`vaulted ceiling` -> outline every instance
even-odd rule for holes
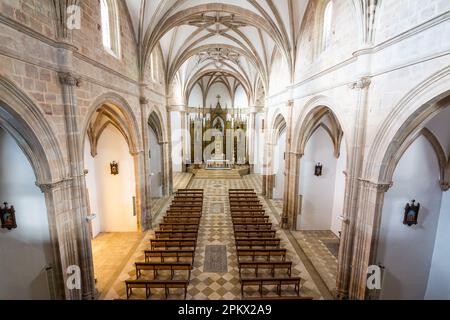
[[[178,81],[184,95],[192,88],[192,83],[200,79],[202,74],[210,74],[220,71],[237,79],[245,89],[250,97],[256,97],[258,87],[267,88],[273,58],[277,49],[291,70],[295,62],[298,34],[308,0],[224,0],[220,1],[194,0],[126,0],[132,21],[140,53],[140,65],[144,66],[151,52],[156,48],[161,49],[167,85],[172,84],[174,80]]]

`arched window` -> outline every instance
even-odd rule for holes
[[[332,30],[332,26],[333,6],[333,2],[334,1],[330,0],[327,4],[324,11],[323,18],[322,40],[322,51],[325,51],[329,46],[331,42]]]
[[[102,35],[102,40],[104,48],[111,54],[118,58],[120,57],[120,43],[119,20],[116,0],[100,0],[101,21]]]

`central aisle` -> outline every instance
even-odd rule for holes
[[[228,202],[228,188],[255,188],[255,179],[201,179],[193,177],[187,188],[198,189],[204,189],[204,202],[203,213],[199,230],[195,260],[187,295],[187,300],[199,300],[203,299],[214,300],[232,300],[241,299],[241,291],[233,231]],[[305,279],[300,291],[301,295],[310,296],[316,299],[322,299],[321,295],[284,231],[279,229],[279,224],[272,211],[273,206],[260,196],[264,208],[269,215],[282,242],[281,247],[288,250],[287,260],[293,260],[293,276],[299,276]],[[149,247],[149,239],[154,238],[154,230],[148,232],[139,246],[128,262],[110,291],[106,294],[105,299],[126,298],[124,280],[135,277],[134,262],[144,260],[143,250]],[[209,261],[205,261],[205,249],[208,245],[212,251]],[[219,249],[226,249],[226,258],[221,253]],[[205,270],[205,266],[221,271],[215,271]],[[227,246],[221,248],[216,246]],[[157,226],[157,221],[153,226]],[[252,296],[250,291],[248,296]]]

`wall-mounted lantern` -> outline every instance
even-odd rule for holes
[[[418,220],[418,216],[420,208],[420,203],[415,204],[415,200],[412,200],[411,203],[407,203],[405,207],[404,215],[403,224],[410,226],[412,225],[416,225]]]
[[[5,228],[9,230],[14,229],[12,228],[17,228],[15,214],[15,210],[13,206],[7,207],[8,203],[4,201],[4,207],[0,209],[0,214],[1,228]]]
[[[110,163],[111,176],[112,175],[118,175],[119,173],[118,162],[114,161]]]
[[[321,163],[317,163],[319,164],[316,164],[314,173],[316,177],[317,176],[322,176],[323,166]]]

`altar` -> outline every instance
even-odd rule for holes
[[[206,161],[206,169],[211,170],[228,170],[232,169],[232,165],[230,160],[211,159]]]

